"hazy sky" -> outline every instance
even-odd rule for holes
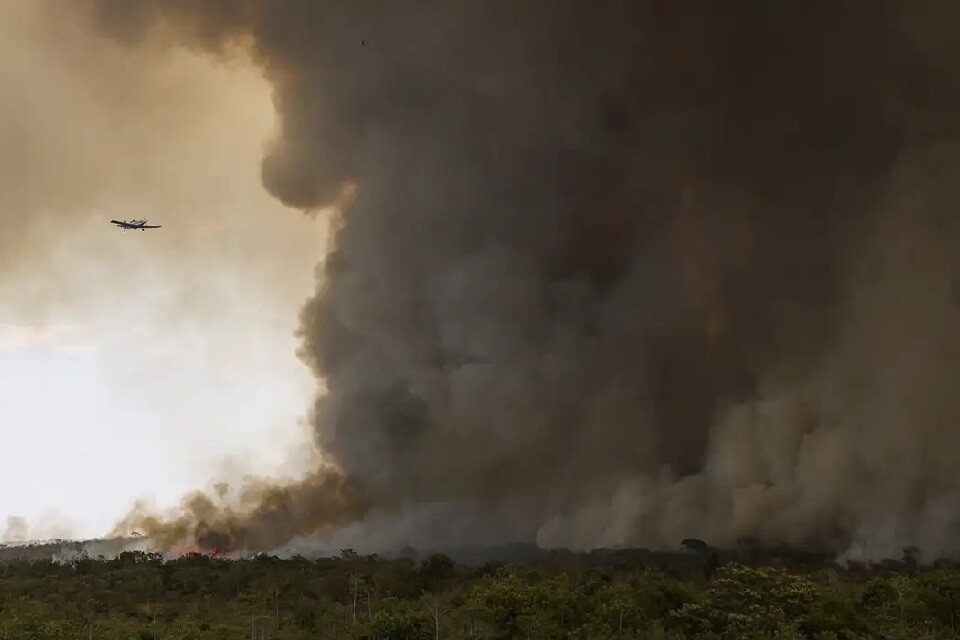
[[[259,174],[262,149],[273,133],[274,115],[269,86],[244,58],[221,61],[182,50],[153,53],[147,73],[139,55],[97,38],[63,12],[45,12],[46,1],[0,0],[0,325],[0,537],[16,537],[11,517],[26,518],[30,537],[102,535],[140,497],[172,506],[186,490],[243,473],[298,472],[293,456],[309,439],[300,422],[315,388],[311,375],[295,357],[298,308],[313,289],[313,268],[324,246],[323,225],[279,204],[262,189]],[[163,229],[125,233],[106,223],[111,218],[147,218]]]

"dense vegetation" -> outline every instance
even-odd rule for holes
[[[579,561],[573,554],[562,561],[507,565],[488,563],[478,567],[460,566],[444,555],[433,555],[418,563],[411,559],[388,560],[344,551],[338,558],[284,560],[266,556],[237,562],[193,554],[167,563],[159,556],[134,551],[112,560],[80,559],[70,564],[14,562],[0,566],[0,638],[72,639],[195,638],[278,640],[289,638],[453,639],[458,638],[537,639],[574,638],[954,638],[960,618],[960,573],[950,570],[920,571],[908,563],[901,571],[853,572],[833,567],[784,569],[718,562],[717,555],[702,555],[685,567],[651,567],[615,556],[603,563]]]

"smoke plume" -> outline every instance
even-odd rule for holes
[[[153,523],[160,537],[203,525],[241,544],[272,546],[359,518],[370,508],[397,515],[448,504],[459,528],[473,521],[490,537],[525,535],[550,545],[672,545],[690,535],[725,544],[741,536],[881,554],[910,542],[939,553],[957,550],[953,531],[960,514],[958,412],[960,317],[956,167],[960,59],[942,25],[953,23],[953,4],[799,3],[475,2],[91,0],[97,28],[131,46],[160,37],[213,52],[242,42],[272,83],[281,129],[262,161],[263,186],[286,206],[311,211],[342,201],[346,188],[356,188],[318,273],[318,289],[302,310],[302,358],[325,384],[312,413],[318,447],[336,470],[272,491],[241,518],[209,501],[196,502],[181,519]]]
[[[297,484],[284,486],[257,479],[248,479],[235,497],[227,485],[217,485],[214,497],[198,491],[184,499],[182,513],[172,519],[162,520],[139,504],[113,532],[118,535],[144,534],[160,549],[169,550],[185,543],[197,545],[199,549],[224,552],[240,549],[256,550],[274,547],[280,541],[287,541],[305,531],[321,532],[357,519],[366,509],[365,502],[350,479],[345,479],[336,471],[323,467]]]

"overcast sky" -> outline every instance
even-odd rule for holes
[[[325,243],[322,222],[283,207],[260,187],[260,158],[275,124],[270,88],[243,57],[224,61],[178,49],[152,58],[147,73],[137,55],[95,37],[63,12],[45,12],[46,1],[0,0],[0,272],[0,539],[24,534],[17,518],[26,519],[28,537],[101,535],[141,497],[172,506],[186,490],[243,473],[297,473],[296,454],[309,439],[301,422],[316,385],[295,354],[298,309],[314,287],[313,270]],[[125,233],[107,223],[110,218],[147,218],[163,229]]]

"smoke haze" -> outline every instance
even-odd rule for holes
[[[303,308],[301,357],[324,385],[310,417],[326,467],[304,482],[267,490],[241,513],[197,497],[172,521],[132,514],[124,526],[150,525],[158,539],[218,536],[217,548],[274,547],[352,522],[351,540],[429,544],[449,528],[492,541],[526,536],[548,546],[673,545],[688,535],[727,545],[743,535],[876,556],[913,543],[934,554],[956,551],[960,399],[960,263],[956,176],[960,56],[942,26],[953,21],[954,5],[861,3],[604,3],[392,3],[380,2],[92,0],[85,5],[95,26],[136,55],[176,42],[216,54],[243,45],[271,83],[280,131],[261,161],[262,183],[283,205],[309,211],[342,204],[331,250],[320,265],[316,295]]]
[[[286,452],[312,440],[302,420],[317,384],[295,355],[297,311],[314,287],[313,268],[325,245],[323,227],[305,216],[292,215],[259,184],[259,157],[276,124],[269,85],[242,50],[218,56],[178,49],[132,51],[98,33],[79,18],[73,2],[0,0],[0,385],[0,420],[5,438],[0,449],[0,540],[57,537],[91,538],[106,533],[136,498],[149,496],[160,509],[177,504],[184,493],[207,482],[223,456],[239,461],[217,480],[240,482],[245,475],[300,474],[305,467]],[[106,221],[137,217],[164,226],[154,232],[121,232]],[[6,528],[7,516],[21,517],[25,527]]]

